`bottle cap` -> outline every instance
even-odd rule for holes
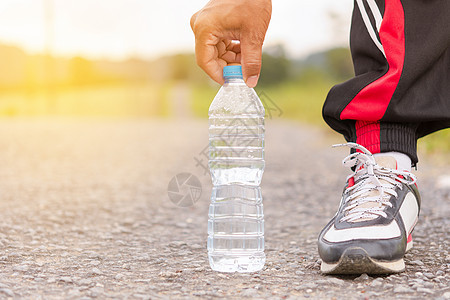
[[[241,65],[228,65],[230,66],[225,66],[223,69],[223,77],[226,78],[237,77],[242,78],[242,69]]]

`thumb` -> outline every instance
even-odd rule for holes
[[[253,39],[248,37],[244,37],[240,40],[241,54],[241,62],[243,74],[244,79],[247,85],[252,88],[256,86],[259,78],[261,68],[262,54],[262,46],[263,42],[258,39]]]

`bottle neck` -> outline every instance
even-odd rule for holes
[[[224,78],[225,84],[235,83],[239,84],[240,83],[245,83],[243,79],[243,77],[239,76],[235,76],[237,77],[226,77]]]

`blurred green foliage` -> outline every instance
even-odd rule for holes
[[[206,118],[210,104],[219,88],[196,64],[194,53],[183,53],[161,57],[152,61],[139,58],[130,58],[122,61],[94,60],[83,57],[56,57],[39,54],[29,54],[17,47],[0,44],[0,64],[4,72],[0,72],[0,116],[20,116],[58,114],[122,116],[141,117],[156,116],[170,116],[174,110],[172,100],[174,87],[182,82],[187,88],[186,98],[194,116]],[[256,92],[262,92],[282,110],[282,117],[325,126],[321,116],[321,107],[331,86],[353,77],[353,68],[349,48],[335,48],[313,54],[303,59],[293,59],[288,57],[283,45],[273,45],[264,49],[261,74]],[[450,129],[435,133],[418,141],[422,151],[434,153],[436,151],[448,154],[450,150]]]
[[[282,118],[291,119],[327,127],[322,118],[322,105],[330,88],[334,85],[353,77],[354,73],[349,49],[343,48],[337,48],[314,54],[303,60],[296,60],[288,59],[282,46],[278,45],[267,50],[263,55],[263,62],[260,79],[258,85],[255,89],[258,93],[264,92],[282,111]],[[193,114],[198,117],[207,117],[208,109],[210,104],[218,90],[219,86],[203,79],[192,84],[190,99]],[[450,162],[450,129],[445,129],[418,140],[419,148],[422,153],[430,153],[442,156],[442,161]]]
[[[424,137],[418,140],[418,147],[419,151],[430,154],[436,155],[436,161],[441,161],[442,164],[450,164],[450,129],[444,129],[431,134]]]
[[[259,80],[259,85],[264,86],[275,85],[288,80],[291,75],[292,68],[289,60],[286,56],[285,48],[281,45],[276,45],[263,52],[262,59],[262,63],[261,74]]]
[[[0,116],[16,117],[45,116],[49,115],[68,116],[123,117],[128,118],[167,117],[171,115],[170,100],[170,95],[172,88],[172,82],[159,85],[149,83],[145,84],[140,83],[132,84],[98,85],[92,85],[75,88],[68,88],[49,95],[46,91],[40,91],[30,94],[26,94],[8,91],[0,94]]]

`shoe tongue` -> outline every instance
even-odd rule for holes
[[[375,154],[374,157],[376,162],[379,166],[396,170],[397,168],[397,162],[395,158],[389,155]],[[361,163],[357,165],[356,170],[360,170],[366,167]],[[362,176],[364,172],[360,172],[360,174],[354,176],[355,181],[356,181]]]
[[[397,160],[393,157],[388,155],[376,154],[374,157],[377,164],[382,167],[393,169],[397,169]],[[381,204],[377,202],[372,202],[371,200],[370,202],[366,202],[360,205],[358,205],[358,208],[364,208],[368,209],[381,206]],[[364,195],[367,197],[374,196],[378,195],[379,192],[377,190],[373,190]],[[373,218],[361,218],[359,219],[352,222],[358,223],[357,222],[369,221]],[[355,181],[356,181],[365,173],[363,172],[362,171],[360,175],[355,175]],[[364,168],[364,164],[359,164],[356,169],[357,170]],[[380,183],[385,183],[384,179],[380,179]]]

